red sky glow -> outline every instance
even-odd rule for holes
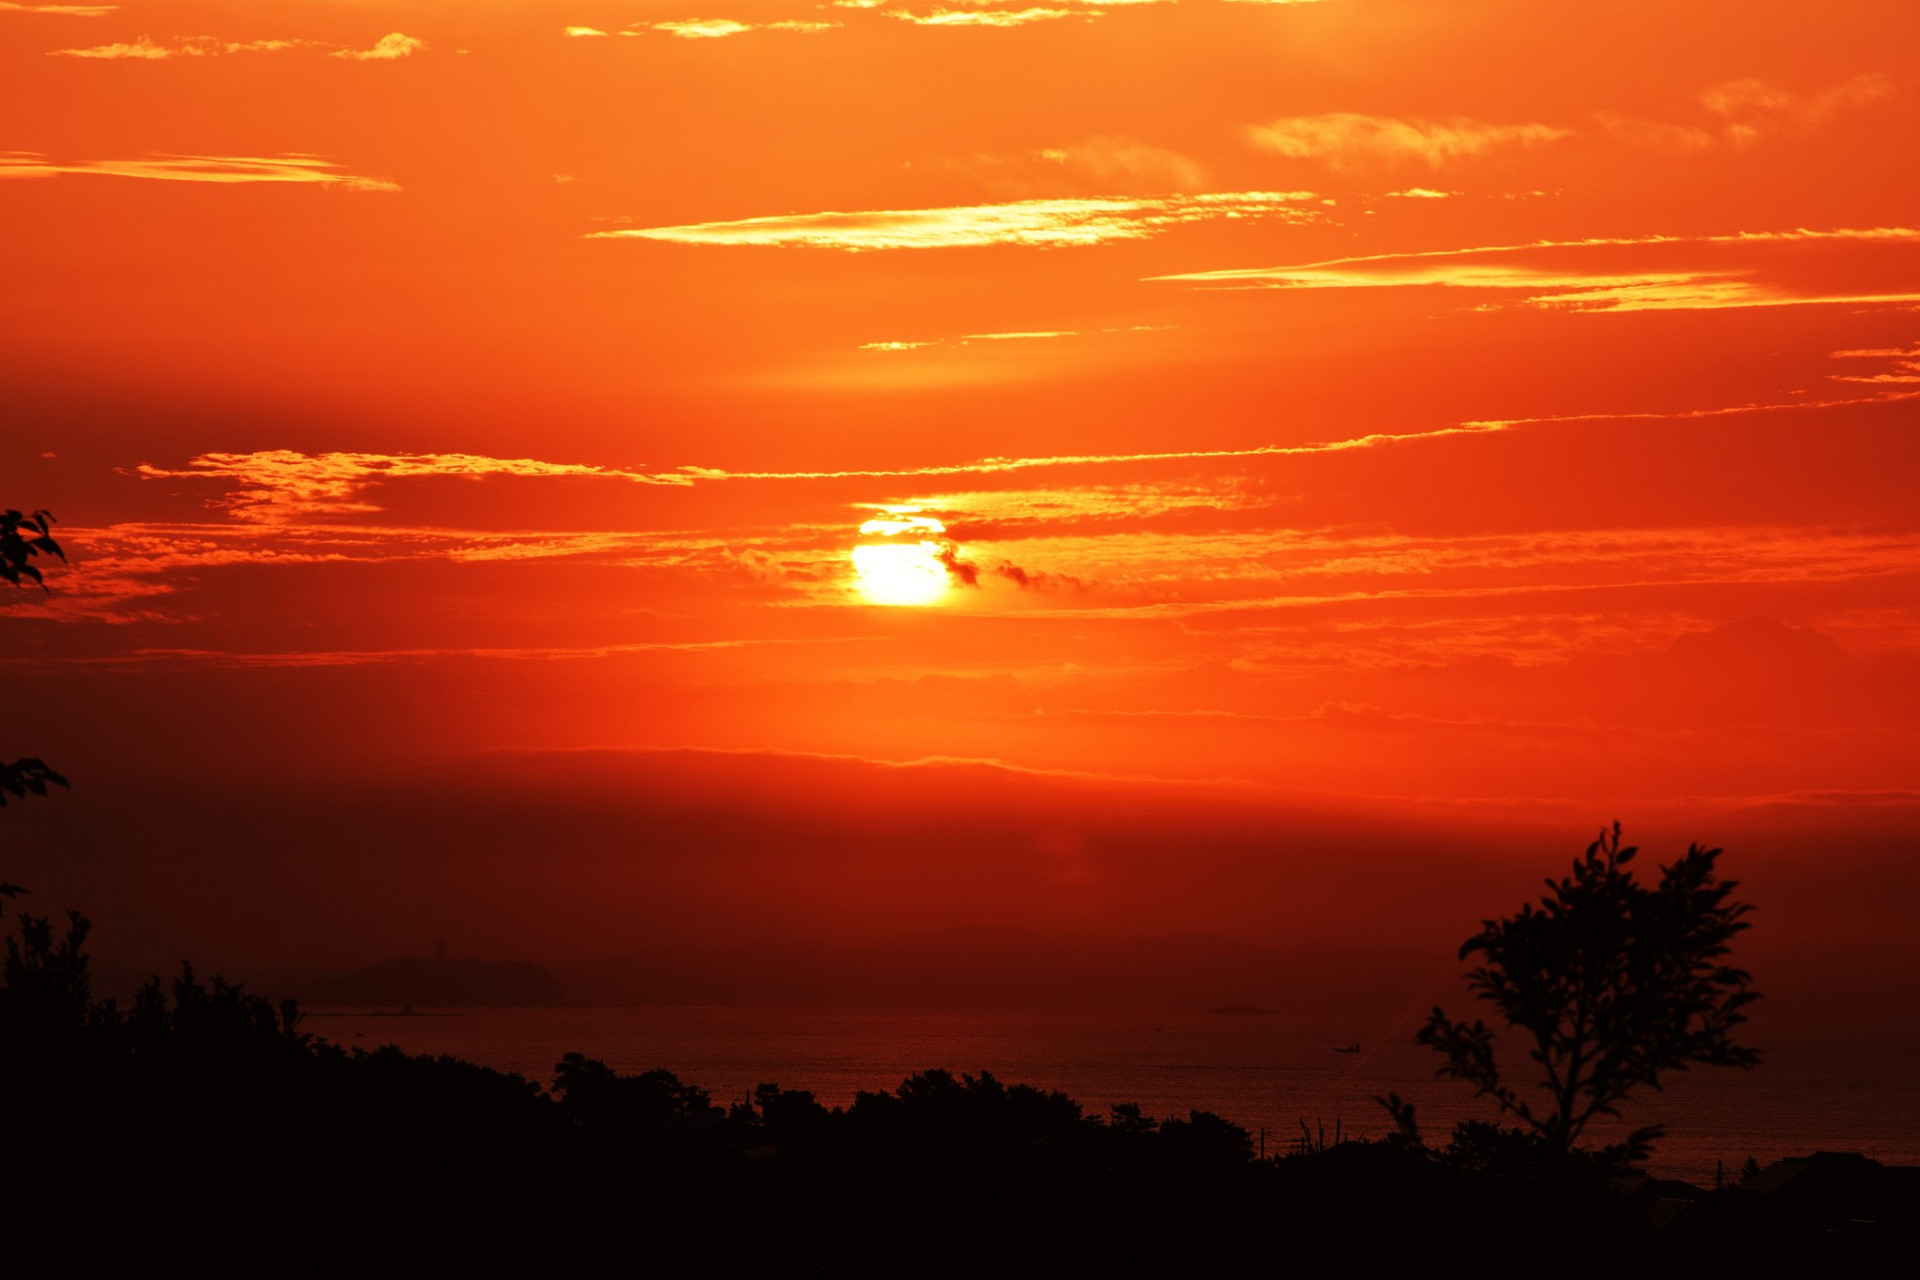
[[[0,754],[46,756],[75,789],[4,818],[38,906],[85,900],[105,954],[351,964],[456,935],[520,954],[610,954],[649,938],[876,938],[915,928],[1004,927],[1046,932],[1432,935],[1437,954],[1615,818],[1664,855],[1695,838],[1753,853],[1765,928],[1813,947],[1861,930],[1893,942],[1920,809],[1920,15],[1911,1],[1571,5],[1501,0],[700,0],[129,1],[102,5],[0,4],[0,504],[53,510],[72,563],[0,614],[12,708]],[[1812,868],[1873,865],[1875,879],[1819,896]]]

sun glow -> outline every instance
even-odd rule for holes
[[[890,511],[885,515],[863,523],[860,533],[889,540],[856,545],[852,554],[860,591],[867,600],[877,604],[923,606],[935,603],[947,593],[950,575],[942,554],[945,545],[935,538],[944,533],[944,525],[932,518]]]

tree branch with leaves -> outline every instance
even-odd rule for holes
[[[1758,1051],[1735,1042],[1746,1006],[1756,999],[1748,973],[1727,963],[1733,939],[1748,926],[1749,905],[1731,900],[1739,882],[1719,879],[1716,864],[1722,851],[1693,845],[1650,886],[1641,884],[1628,867],[1639,851],[1622,845],[1618,823],[1588,847],[1566,878],[1547,880],[1548,895],[1513,916],[1482,921],[1482,930],[1462,944],[1460,958],[1482,958],[1467,976],[1468,986],[1524,1044],[1541,1077],[1525,1094],[1504,1077],[1496,1054],[1497,1032],[1482,1019],[1455,1022],[1437,1005],[1416,1040],[1444,1055],[1439,1076],[1465,1081],[1515,1119],[1549,1155],[1564,1156],[1575,1149],[1596,1117],[1614,1117],[1637,1089],[1660,1090],[1662,1076],[1696,1064],[1748,1068],[1760,1061]],[[1600,1154],[1617,1161],[1643,1160],[1665,1129],[1655,1124],[1638,1130]],[[1418,1140],[1411,1106],[1394,1095],[1381,1100],[1406,1136]]]
[[[0,512],[0,577],[18,588],[26,579],[46,590],[42,572],[32,561],[45,554],[65,561],[64,552],[49,531],[55,520],[49,512],[40,510],[29,513],[10,509]]]
[[[49,533],[54,517],[44,510],[27,513],[10,509],[0,512],[0,577],[19,588],[26,579],[46,590],[43,574],[32,562],[36,557],[47,555],[65,561],[64,552]],[[9,798],[22,799],[29,795],[47,796],[49,785],[68,787],[67,779],[38,758],[30,757],[10,762],[0,761],[0,807],[5,807]],[[19,886],[0,881],[0,897],[12,898],[24,890]]]

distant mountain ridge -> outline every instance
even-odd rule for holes
[[[396,958],[378,962],[350,976],[306,982],[296,993],[308,1005],[452,1006],[557,1006],[567,1002],[560,981],[543,965],[525,961]]]

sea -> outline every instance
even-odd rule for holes
[[[1129,1101],[1156,1118],[1210,1110],[1246,1128],[1268,1155],[1285,1154],[1311,1129],[1315,1140],[1382,1136],[1392,1127],[1374,1097],[1395,1091],[1413,1103],[1431,1142],[1464,1117],[1493,1114],[1463,1084],[1434,1078],[1435,1054],[1412,1043],[1412,1025],[1357,1048],[1260,1012],[979,1011],[706,1007],[420,1009],[413,1017],[355,1009],[314,1009],[304,1028],[343,1046],[369,1048],[391,1043],[410,1053],[446,1054],[550,1084],[561,1055],[579,1051],[626,1074],[664,1066],[725,1105],[765,1082],[811,1091],[824,1106],[847,1105],[859,1091],[892,1089],[913,1072],[936,1067],[1066,1092],[1092,1114]],[[1763,1063],[1752,1071],[1699,1067],[1663,1079],[1664,1089],[1637,1094],[1612,1128],[1593,1131],[1597,1140],[1646,1123],[1668,1127],[1649,1171],[1707,1186],[1734,1177],[1748,1157],[1762,1163],[1819,1150],[1860,1152],[1887,1163],[1920,1164],[1920,1082],[1911,1041],[1766,1040]]]

